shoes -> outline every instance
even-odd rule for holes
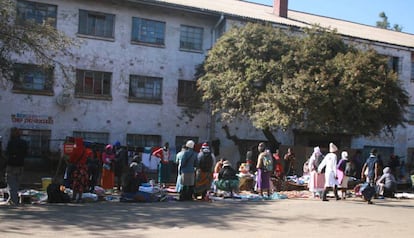
[[[322,199],[322,201],[330,201],[327,199]]]
[[[369,204],[373,204],[373,202],[371,201],[366,202]]]

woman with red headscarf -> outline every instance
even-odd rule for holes
[[[84,146],[82,138],[75,138],[75,145],[72,154],[70,155],[69,162],[74,165],[75,169],[72,173],[73,185],[72,183],[73,194],[72,199],[76,202],[82,202],[82,195],[84,190],[88,188],[88,175],[86,162],[87,160],[87,152]]]
[[[107,189],[113,189],[115,184],[115,179],[114,168],[113,164],[115,161],[115,154],[113,150],[113,146],[109,144],[105,147],[105,151],[102,154],[102,162],[103,166],[102,171],[101,184],[102,188]]]

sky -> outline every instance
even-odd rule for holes
[[[376,26],[376,22],[382,20],[379,16],[380,12],[385,12],[391,27],[395,24],[403,27],[402,32],[414,34],[414,0],[288,0],[288,9],[339,19],[345,20],[362,24]],[[273,5],[273,0],[248,0],[246,1],[259,3],[267,5]]]

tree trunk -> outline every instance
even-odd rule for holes
[[[273,134],[269,129],[270,128],[265,128],[267,129],[263,129],[262,131],[266,138],[268,140],[267,145],[273,153],[278,149],[281,143],[277,140]]]

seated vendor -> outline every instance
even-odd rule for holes
[[[124,178],[124,182],[122,188],[122,192],[125,193],[133,193],[138,191],[139,187],[142,183],[147,183],[148,180],[145,171],[145,165],[141,162],[141,158],[137,155],[135,155],[130,165],[128,172]]]
[[[238,191],[239,183],[239,181],[237,175],[237,171],[233,168],[231,167],[231,163],[226,160],[223,162],[223,166],[219,172],[218,177],[218,181],[215,182],[216,187],[221,190],[226,191],[231,193],[231,196],[233,196],[233,193]]]

